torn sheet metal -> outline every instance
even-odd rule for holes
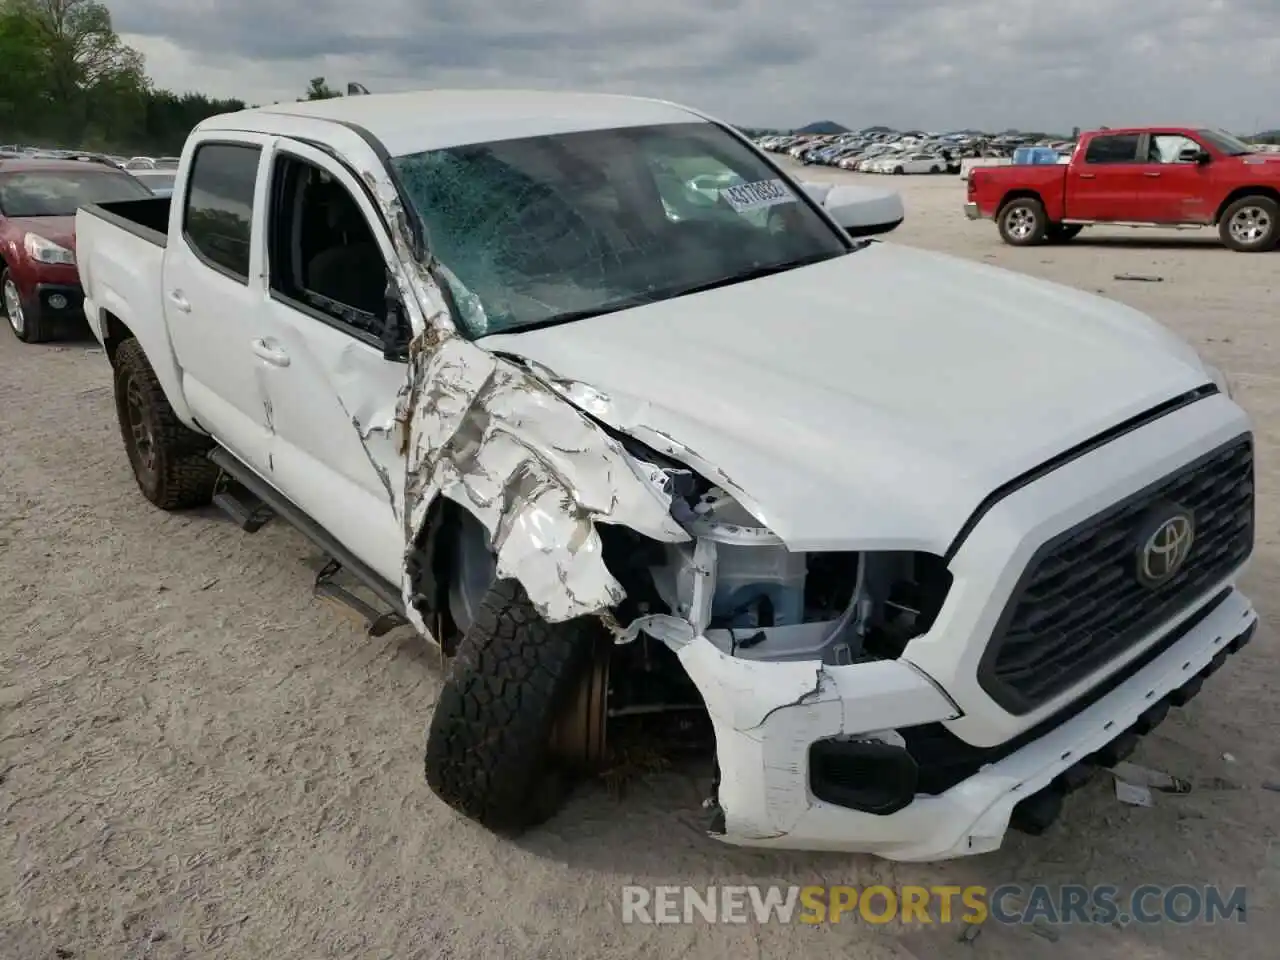
[[[605,566],[595,522],[620,523],[645,536],[664,542],[684,542],[691,538],[669,514],[670,501],[616,441],[537,378],[449,332],[429,327],[411,345],[408,386],[399,415],[405,439],[404,515],[407,550],[412,551],[433,500],[439,494],[463,506],[488,529],[500,577],[518,579],[543,618],[560,621],[612,608],[623,599],[625,592]]]
[[[696,471],[707,480],[729,493],[744,508],[763,523],[763,508],[751,495],[718,467],[691,448],[663,431],[644,423],[644,404],[621,404],[590,385],[564,377],[536,362],[525,360],[525,366],[560,396],[593,417],[612,425],[651,449]]]

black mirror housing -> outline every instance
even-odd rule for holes
[[[389,279],[386,291],[386,303],[383,327],[381,337],[383,344],[383,354],[385,359],[392,362],[408,362],[408,348],[412,333],[401,296],[395,283]]]

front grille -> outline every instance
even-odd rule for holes
[[[1023,714],[1086,677],[1200,599],[1244,562],[1253,547],[1254,481],[1252,435],[1246,434],[1179,469],[1173,474],[1047,542],[1032,559],[1002,613],[977,673],[983,689],[1010,713]],[[1189,511],[1195,519],[1195,537],[1189,554],[1173,578],[1152,588],[1138,580],[1137,557],[1147,519],[1175,507]]]

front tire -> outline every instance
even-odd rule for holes
[[[0,272],[0,305],[15,336],[21,341],[27,343],[41,343],[50,339],[47,325],[43,323],[38,309],[30,310],[23,304],[20,292],[9,270],[6,268]]]
[[[1280,204],[1266,196],[1255,195],[1241,198],[1230,205],[1224,212],[1219,223],[1220,238],[1227,247],[1238,252],[1266,252],[1275,248],[1280,238]]]
[[[120,344],[114,359],[114,391],[121,434],[139,489],[150,502],[165,511],[207,505],[213,496],[219,470],[206,456],[214,441],[184,425],[172,408],[157,377],[138,341],[131,338]]]
[[[1029,246],[1041,243],[1046,239],[1048,224],[1043,206],[1039,200],[1032,198],[1018,198],[1007,203],[1001,210],[998,216],[998,227],[1001,237],[1007,244],[1015,246]]]
[[[490,587],[450,666],[429,726],[424,761],[425,778],[433,791],[453,809],[491,830],[513,835],[547,820],[562,806],[574,772],[552,747],[563,717],[574,714],[576,700],[600,658],[607,655],[607,638],[598,619],[588,617],[552,624],[540,617],[522,586],[513,580],[499,580]]]

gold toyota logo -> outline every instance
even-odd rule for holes
[[[1143,542],[1138,552],[1137,563],[1138,579],[1147,587],[1156,587],[1172,579],[1182,567],[1191,551],[1195,537],[1195,527],[1193,517],[1183,510],[1162,520]]]

